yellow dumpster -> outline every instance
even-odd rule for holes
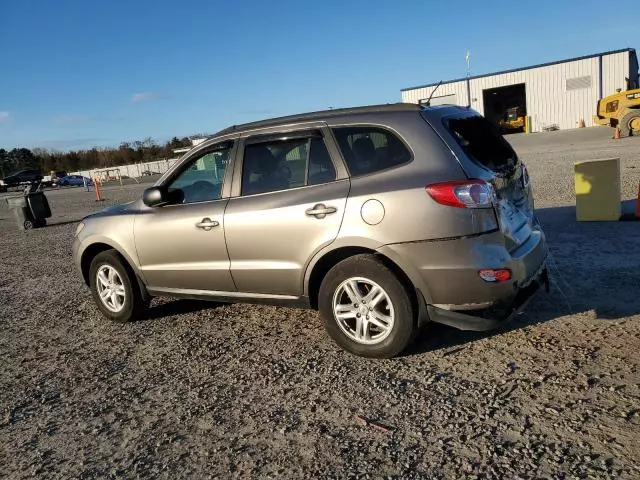
[[[576,216],[578,221],[619,221],[621,214],[620,162],[619,158],[606,159],[580,162],[575,163]]]

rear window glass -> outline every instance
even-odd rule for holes
[[[376,127],[340,127],[333,130],[351,176],[363,175],[380,171],[411,161],[411,153],[400,139],[388,130]]]
[[[475,116],[455,119],[445,119],[444,124],[469,157],[486,167],[495,171],[499,171],[516,163],[517,155],[506,140],[500,134],[496,127],[483,117]]]

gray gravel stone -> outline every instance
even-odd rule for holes
[[[533,300],[526,313],[495,333],[464,332],[429,324],[405,357],[384,362],[360,359],[340,351],[324,334],[316,312],[263,306],[229,305],[154,299],[151,319],[120,326],[107,322],[98,313],[71,265],[71,240],[78,219],[100,207],[89,193],[76,189],[48,193],[53,215],[49,227],[26,232],[17,231],[9,212],[0,205],[0,435],[0,471],[8,478],[202,478],[206,477],[313,478],[585,478],[638,478],[640,386],[637,377],[640,359],[640,301],[637,294],[640,242],[637,222],[576,224],[573,206],[573,161],[621,156],[623,199],[635,198],[640,180],[640,138],[610,141],[608,128],[509,137],[531,172],[539,215],[549,239],[555,288]],[[106,205],[135,199],[146,185],[105,188]],[[357,424],[356,413],[394,427],[391,435]]]

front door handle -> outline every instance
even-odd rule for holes
[[[310,216],[314,216],[319,219],[323,219],[327,215],[335,213],[338,210],[334,207],[328,207],[323,204],[316,204],[315,206],[305,211],[306,215]]]
[[[214,227],[215,227],[219,226],[219,222],[215,221],[212,221],[210,218],[204,217],[201,222],[194,224],[198,228],[204,229],[205,231],[209,231]]]

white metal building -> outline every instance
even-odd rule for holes
[[[634,49],[628,48],[544,64],[443,82],[435,92],[431,101],[431,105],[444,104],[469,105],[489,119],[496,122],[504,115],[506,109],[516,106],[525,107],[530,121],[530,131],[535,132],[554,125],[561,129],[576,128],[582,119],[588,127],[593,125],[592,116],[596,114],[597,102],[600,98],[616,93],[616,89],[633,88],[639,86],[638,71],[638,58]],[[401,93],[403,102],[418,103],[429,98],[438,83],[403,89]]]

